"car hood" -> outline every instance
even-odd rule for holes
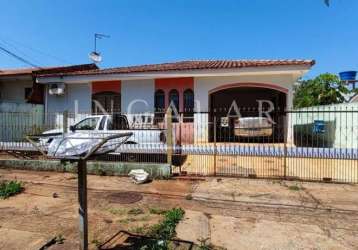
[[[53,130],[48,130],[43,132],[42,134],[47,134],[58,133],[62,133],[63,131],[63,129],[51,129]]]

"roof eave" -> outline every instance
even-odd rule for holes
[[[269,74],[273,75],[278,74],[289,74],[300,77],[309,71],[312,65],[286,65],[282,66],[273,66],[251,67],[227,69],[217,69],[195,70],[181,70],[163,71],[159,71],[136,73],[124,73],[92,74],[88,74],[60,76],[41,76],[36,79],[37,82],[43,84],[59,82],[68,83],[87,83],[95,81],[124,80],[134,80],[145,79],[164,78],[187,77],[202,77],[225,76],[252,75],[265,75]]]

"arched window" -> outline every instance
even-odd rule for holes
[[[194,93],[192,89],[186,89],[183,94],[184,113],[184,121],[191,122],[194,112]]]
[[[193,90],[189,89],[187,89],[184,91],[183,98],[184,108],[184,112],[187,113],[193,112],[194,108],[194,94]]]
[[[109,92],[102,92],[96,93],[92,95],[92,112],[96,114],[100,114],[104,112],[104,111],[109,113],[120,112],[121,108],[121,97],[120,93],[113,92],[107,91]]]
[[[169,93],[169,105],[171,106],[172,110],[173,120],[171,121],[175,122],[178,122],[179,120],[178,112],[180,112],[179,107],[179,92],[175,89],[171,89]],[[177,110],[174,110],[174,106],[175,108]]]
[[[174,105],[174,106],[179,113],[179,93],[176,89],[172,89],[169,93],[169,105]]]
[[[164,112],[165,106],[165,94],[163,90],[160,89],[155,92],[154,104],[155,112]]]

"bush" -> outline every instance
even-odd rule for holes
[[[159,224],[153,226],[150,231],[150,236],[154,237],[159,239],[168,240],[174,237],[175,235],[175,230],[176,226],[183,217],[185,212],[183,209],[179,208],[173,208],[165,213],[164,218],[164,220]]]
[[[0,198],[5,199],[9,197],[17,194],[21,192],[22,192],[23,188],[22,183],[17,181],[2,181],[4,182],[0,182]]]

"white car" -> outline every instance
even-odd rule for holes
[[[155,126],[149,126],[146,124],[141,128],[136,124],[129,125],[127,115],[93,115],[85,118],[74,125],[69,127],[69,131],[65,136],[72,139],[70,141],[65,143],[60,147],[60,143],[63,138],[61,129],[45,131],[42,135],[49,135],[49,137],[40,139],[40,143],[47,144],[48,153],[54,155],[76,155],[85,153],[90,146],[99,140],[97,138],[115,134],[128,133],[132,134],[126,140],[125,145],[120,147],[120,151],[122,155],[126,155],[133,159],[140,155],[145,155],[148,159],[154,157],[154,160],[161,159],[166,159],[166,151],[165,147],[166,138],[164,129],[160,129]],[[175,156],[173,158],[173,165],[181,165],[182,161],[185,160],[177,151]]]
[[[238,118],[235,120],[234,127],[234,132],[235,136],[240,137],[267,137],[272,136],[273,132],[273,125],[271,121],[267,118],[265,117],[241,117],[243,118]]]
[[[85,118],[80,121],[76,124],[69,127],[69,132],[71,135],[78,134],[79,136],[105,134],[113,134],[125,132],[129,132],[133,134],[126,143],[133,144],[142,144],[165,143],[165,132],[163,129],[155,128],[149,128],[141,129],[137,127],[135,128],[130,127],[127,117],[124,115],[93,115]],[[61,135],[63,131],[62,129],[55,129],[53,130],[49,130],[42,133],[44,135]],[[49,143],[55,138],[51,136],[48,138],[41,139],[42,142]]]

